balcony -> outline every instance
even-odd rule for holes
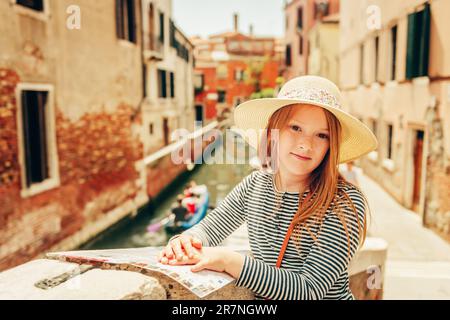
[[[146,60],[155,60],[159,61],[163,60],[164,56],[164,43],[160,38],[159,36],[152,34],[148,33],[144,33],[144,56]]]

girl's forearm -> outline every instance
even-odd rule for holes
[[[231,275],[233,278],[237,279],[239,276],[243,267],[244,261],[244,257],[243,255],[236,252],[230,252],[229,256],[227,258],[226,256],[225,267],[225,272]]]

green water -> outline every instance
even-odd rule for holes
[[[183,192],[185,186],[190,180],[194,180],[198,184],[205,184],[208,188],[210,195],[210,200],[209,205],[215,207],[242,179],[252,171],[252,167],[247,164],[197,164],[193,171],[184,173],[166,188],[161,196],[155,202],[152,206],[148,206],[141,209],[136,217],[132,218],[128,217],[101,234],[94,239],[79,248],[82,250],[128,248],[150,246],[158,246],[165,245],[168,239],[171,235],[166,234],[163,228],[155,233],[147,233],[147,226],[162,219],[175,201],[178,194]]]

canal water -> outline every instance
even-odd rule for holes
[[[78,249],[83,250],[106,249],[129,248],[151,246],[161,246],[166,244],[168,239],[173,235],[165,233],[164,227],[157,231],[159,232],[149,233],[146,228],[151,224],[161,220],[167,213],[175,202],[178,194],[182,193],[185,187],[189,181],[193,180],[198,184],[206,184],[210,195],[209,205],[215,208],[241,180],[254,169],[245,160],[246,164],[197,164],[192,171],[187,171],[182,174],[168,186],[164,190],[152,204],[141,208],[135,217],[127,217]]]

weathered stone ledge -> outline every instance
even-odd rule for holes
[[[131,268],[118,265],[109,269],[88,268],[84,270],[86,265],[47,259],[38,259],[9,270],[0,273],[0,299],[27,299],[50,300],[61,299],[80,300],[95,299],[116,300],[120,299],[183,300],[196,300],[198,297],[169,277],[156,272],[148,271],[137,272]],[[354,294],[357,299],[382,299],[382,293],[387,247],[385,240],[374,238],[368,238],[364,246],[356,255],[349,268],[350,278],[350,285]],[[253,294],[245,288],[235,287],[233,283],[203,298],[209,300],[243,300],[253,299]],[[53,281],[42,282],[43,279],[53,279]],[[55,281],[61,284],[53,286]],[[48,289],[41,289],[47,285]],[[40,287],[35,286],[40,282]]]

